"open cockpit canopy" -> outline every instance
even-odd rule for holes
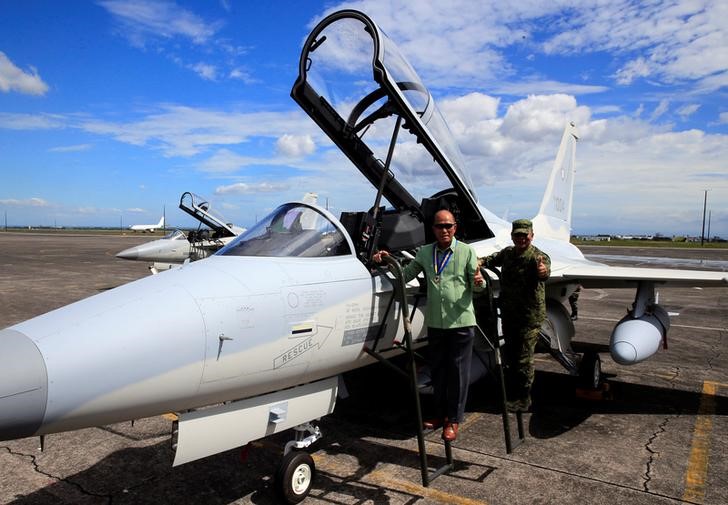
[[[202,224],[208,227],[212,230],[212,234],[211,238],[219,239],[220,238],[237,236],[241,231],[235,228],[232,224],[226,222],[222,216],[213,210],[208,200],[200,196],[190,192],[184,192],[180,199],[179,208],[193,217]]]
[[[420,235],[429,239],[429,222],[436,211],[442,208],[453,210],[459,223],[458,236],[467,241],[493,237],[477,205],[477,198],[458,147],[432,96],[398,48],[367,15],[355,10],[342,10],[329,15],[315,27],[305,42],[299,65],[299,75],[290,94],[353,163],[379,192],[369,213],[374,215],[374,220],[394,221],[394,227],[409,230],[416,226],[411,221],[416,220],[424,231]],[[342,223],[351,231],[350,221],[358,221],[355,228],[365,219],[342,215]],[[383,235],[389,234],[397,249],[396,230],[383,230]],[[380,198],[386,199],[394,209],[385,210],[380,206]],[[390,214],[409,215],[405,220],[395,218]],[[356,233],[351,233],[358,247]]]

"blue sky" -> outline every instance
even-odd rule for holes
[[[707,188],[712,234],[728,236],[728,3],[720,1],[448,1],[285,2],[104,0],[67,2],[26,0],[2,2],[0,21],[0,213],[6,214],[9,225],[114,226],[156,222],[164,209],[169,224],[189,227],[192,223],[177,207],[182,192],[191,191],[207,197],[228,220],[247,227],[284,201],[298,200],[312,190],[335,211],[368,209],[375,197],[356,172],[289,97],[303,41],[317,21],[333,10],[349,6],[367,12],[400,47],[435,96],[464,153],[482,203],[497,214],[512,218],[536,214],[565,121],[575,121],[579,132],[573,226],[575,233],[627,233],[700,234],[704,193]]]

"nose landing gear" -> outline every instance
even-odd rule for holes
[[[307,453],[302,451],[291,450],[283,459],[277,473],[276,478],[277,491],[287,504],[296,504],[302,501],[309,494],[315,475],[315,465],[311,456]]]
[[[320,429],[310,423],[304,423],[293,428],[295,432],[295,439],[287,443],[284,450],[284,457],[278,469],[275,480],[278,494],[285,502],[292,505],[301,502],[310,492],[316,471],[313,459],[308,453],[301,450],[309,446],[322,437]]]

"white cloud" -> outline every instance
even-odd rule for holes
[[[622,108],[618,105],[603,105],[599,106],[595,106],[591,107],[591,111],[593,115],[604,114],[612,114],[621,112]]]
[[[206,63],[200,62],[189,66],[189,68],[199,75],[202,78],[209,81],[216,81],[218,77],[218,72],[216,66]]]
[[[246,183],[240,182],[229,185],[216,187],[215,192],[216,195],[243,195],[260,193],[281,192],[288,190],[289,186],[283,183],[270,183],[266,182],[256,183]]]
[[[0,52],[0,91],[7,93],[13,91],[25,94],[36,95],[45,95],[49,89],[48,86],[42,79],[35,68],[31,67],[28,72],[24,71],[16,66],[1,50]]]
[[[98,3],[110,12],[122,26],[123,32],[135,46],[143,46],[148,39],[181,37],[198,44],[208,41],[216,32],[219,28],[219,23],[208,23],[193,13],[180,7],[173,2],[161,0],[104,0]]]
[[[214,147],[244,144],[252,137],[263,137],[278,138],[281,132],[293,130],[303,132],[309,132],[312,137],[323,135],[313,123],[300,112],[236,112],[200,109],[175,105],[165,105],[157,112],[151,113],[137,120],[120,123],[98,120],[86,120],[80,125],[84,130],[92,133],[111,136],[118,141],[138,146],[150,146],[162,150],[165,156],[193,156]]]
[[[309,155],[315,152],[316,146],[311,136],[309,135],[297,135],[285,134],[277,140],[276,145],[278,152],[284,156],[299,158]]]
[[[628,62],[615,73],[614,77],[618,84],[623,85],[628,85],[637,79],[649,76],[652,72],[650,65],[642,56],[636,59]]]
[[[722,88],[728,87],[728,70],[726,71],[720,72],[706,77],[702,79],[696,84],[696,89],[692,92],[696,94],[708,93],[719,90]]]
[[[650,117],[650,121],[654,121],[656,120],[667,112],[669,107],[669,100],[664,99],[660,100],[660,101]]]
[[[700,109],[701,105],[699,104],[689,104],[681,107],[677,110],[677,114],[684,119],[688,118]]]
[[[456,0],[447,2],[423,1],[412,4],[404,3],[389,3],[363,0],[356,2],[348,2],[331,7],[326,14],[345,6],[361,10],[368,13],[400,47],[420,74],[425,76],[429,86],[468,86],[475,87],[485,82],[492,81],[497,77],[512,75],[513,69],[498,49],[516,40],[521,40],[523,29],[510,27],[498,14],[504,11],[488,2],[475,2]],[[341,56],[342,61],[353,61],[351,53]]]
[[[504,117],[501,132],[505,135],[520,140],[535,140],[541,138],[546,134],[560,133],[567,121],[574,121],[578,124],[586,124],[590,118],[590,110],[586,107],[577,105],[576,99],[572,96],[561,94],[557,95],[533,95],[518,101],[509,106]]]
[[[619,84],[628,84],[639,78],[649,77],[665,83],[671,83],[682,80],[695,81],[697,87],[705,86],[702,82],[718,72],[723,73],[728,66],[728,32],[724,21],[728,15],[728,4],[719,0],[702,0],[687,2],[638,2],[630,0],[616,0],[608,2],[582,2],[572,5],[564,4],[563,9],[570,9],[573,14],[560,32],[545,42],[544,51],[555,54],[586,53],[609,51],[617,63],[622,55],[637,55],[621,64],[614,76]],[[555,11],[562,8],[554,6]]]
[[[446,100],[441,101],[441,107],[466,156],[471,176],[478,188],[482,203],[499,216],[508,211],[513,215],[533,216],[537,211],[566,120],[575,120],[580,138],[577,148],[577,169],[574,223],[577,231],[690,233],[700,215],[692,216],[689,209],[698,208],[693,200],[702,195],[702,189],[710,186],[714,217],[725,213],[723,201],[728,201],[728,177],[723,162],[728,158],[728,136],[707,133],[699,130],[672,131],[673,125],[660,125],[624,115],[616,115],[620,108],[606,107],[612,115],[607,119],[592,119],[592,110],[578,103],[575,97],[564,95],[535,95],[512,103],[501,116],[477,115],[468,106],[454,107]],[[666,113],[670,101],[665,100],[655,108],[654,118]],[[694,112],[696,107],[686,106],[684,113]],[[718,226],[716,217],[713,228],[725,236]],[[724,113],[723,121],[728,123],[728,113]]]
[[[580,95],[602,93],[608,90],[608,87],[600,85],[594,85],[578,84],[549,80],[527,79],[520,82],[503,82],[492,87],[492,92],[497,93],[516,95],[543,94],[567,94]]]
[[[413,4],[361,0],[340,3],[330,8],[327,13],[343,7],[359,9],[370,14],[400,47],[430,86],[452,86],[476,88],[486,85],[492,90],[500,83],[504,92],[527,94],[567,93],[572,94],[599,92],[600,86],[550,82],[533,76],[521,75],[522,60],[537,62],[543,57],[594,54],[605,55],[614,71],[612,77],[623,86],[647,77],[663,85],[682,81],[692,83],[695,90],[710,91],[726,85],[728,78],[728,31],[724,20],[728,18],[728,3],[721,0],[697,0],[681,2],[641,2],[637,0],[568,0],[556,2],[539,1],[510,3],[506,6],[498,0],[466,1],[421,0]]]
[[[41,198],[34,197],[27,199],[0,199],[0,205],[3,205],[17,207],[46,207],[50,206],[49,202]]]
[[[164,0],[101,0],[100,5],[106,9],[117,23],[120,35],[126,38],[132,46],[142,49],[149,48],[183,68],[190,70],[204,80],[217,82],[224,78],[237,79],[247,83],[254,80],[248,77],[244,79],[237,58],[247,53],[249,48],[235,44],[217,35],[224,24],[220,21],[209,21],[172,1]]]
[[[201,171],[219,175],[237,172],[247,167],[254,166],[258,167],[264,166],[287,167],[289,170],[294,167],[294,158],[302,158],[314,152],[306,153],[300,150],[297,157],[287,153],[282,153],[283,157],[271,155],[261,156],[251,156],[239,154],[229,149],[223,148],[217,150],[213,155],[197,164],[197,168]]]
[[[4,113],[0,112],[0,128],[15,130],[34,130],[57,129],[65,127],[67,123],[66,118],[60,115],[48,114],[26,114]]]
[[[254,158],[239,155],[228,149],[218,149],[215,154],[200,164],[200,169],[206,172],[221,173],[227,173],[234,172],[248,165],[255,163],[257,160]]]
[[[485,120],[490,120],[497,117],[498,109],[500,102],[500,98],[494,97],[479,93],[474,92],[463,96],[441,99],[439,104],[443,114],[457,116],[460,121],[472,123]]]
[[[60,153],[69,152],[77,152],[90,150],[93,146],[90,144],[78,144],[76,145],[67,146],[63,146],[55,147],[48,150],[51,152],[62,152]]]
[[[458,143],[460,148],[465,155],[491,154],[500,150],[499,141],[495,133],[503,122],[498,116],[498,110],[500,103],[500,99],[479,93],[471,93],[461,97],[452,97],[443,99],[439,103],[442,113]]]
[[[584,137],[577,148],[577,173],[575,199],[575,224],[576,228],[588,226],[592,231],[599,227],[635,232],[699,233],[699,222],[704,188],[710,188],[709,198],[713,198],[711,205],[718,212],[725,212],[722,202],[728,200],[728,176],[723,167],[728,151],[728,138],[724,135],[708,135],[701,131],[663,132],[652,130],[646,124],[642,129],[620,128],[630,133],[631,137],[596,143]],[[612,131],[620,129],[616,123],[609,127]]]
[[[241,81],[247,84],[252,84],[258,81],[252,77],[249,71],[240,67],[238,67],[231,70],[228,75],[229,79],[237,80]]]

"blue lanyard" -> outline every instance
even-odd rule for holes
[[[438,259],[438,249],[437,244],[433,245],[433,268],[435,273],[436,279],[438,278],[449,262],[453,255],[453,251],[455,244],[455,240],[454,238],[448,251],[444,255],[441,259]]]

